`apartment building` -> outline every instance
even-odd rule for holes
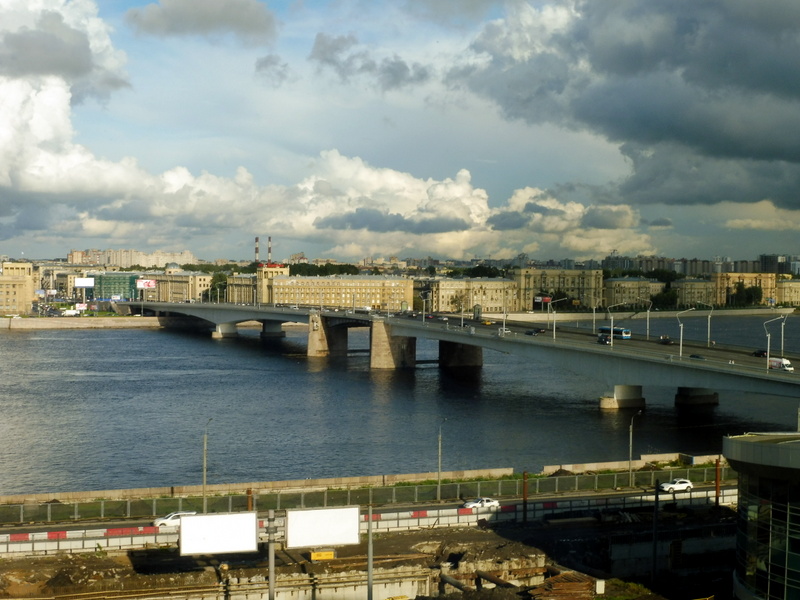
[[[582,306],[589,308],[604,306],[603,270],[599,269],[525,269],[513,269],[512,276],[517,285],[519,302],[519,310],[534,310],[536,302],[536,298],[545,295],[551,296],[559,294],[579,301]]]
[[[607,307],[624,304],[630,306],[648,306],[650,301],[650,297],[663,291],[666,284],[657,280],[643,277],[623,277],[619,278],[609,278],[604,283],[604,305]]]
[[[517,281],[506,279],[494,278],[442,279],[423,280],[421,291],[428,296],[425,309],[431,312],[449,312],[474,311],[477,305],[481,313],[495,313],[516,312],[520,310],[518,287]]]
[[[33,303],[36,299],[36,290],[38,286],[38,269],[31,262],[3,262],[0,277],[0,315],[27,315],[31,313],[33,308]]]
[[[287,275],[278,275],[269,280],[272,284],[267,286],[268,297],[263,301],[278,304],[350,308],[368,308],[383,311],[401,311],[413,306],[413,280],[401,277],[369,276],[291,277]]]

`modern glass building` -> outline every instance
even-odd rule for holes
[[[734,596],[740,600],[800,600],[800,432],[774,433],[752,433],[723,439],[723,453],[729,463],[738,473],[738,519],[735,568],[734,573]]]

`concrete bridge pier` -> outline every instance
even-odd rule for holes
[[[371,323],[370,332],[370,368],[379,369],[413,368],[416,364],[416,344],[417,340],[415,337],[395,336],[390,336],[390,326],[384,321],[376,320]]]
[[[719,394],[709,388],[689,387],[678,387],[675,397],[675,406],[719,405]]]
[[[285,337],[286,335],[285,331],[283,331],[281,322],[271,321],[265,321],[261,323],[260,339],[271,339]]]
[[[328,320],[317,313],[311,313],[309,317],[307,355],[309,357],[346,356],[348,345],[348,332],[346,327],[331,327]]]
[[[238,336],[238,329],[236,323],[224,323],[220,324],[217,324],[214,331],[212,333],[212,338],[214,339],[229,338]]]
[[[471,345],[445,341],[439,341],[439,366],[447,368],[454,367],[482,367],[483,363],[483,348]]]
[[[642,385],[614,385],[614,396],[604,396],[600,398],[600,408],[611,410],[633,408],[645,408],[645,399],[642,395]]]

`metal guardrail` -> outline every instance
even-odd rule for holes
[[[434,484],[393,486],[280,492],[246,495],[207,496],[207,512],[215,513],[248,511],[258,511],[362,505],[385,506],[436,503],[438,486]],[[202,512],[204,499],[200,496],[111,500],[100,500],[70,503],[50,502],[35,504],[18,504],[0,505],[0,524],[38,524],[90,520],[150,518],[176,511],[191,510]],[[552,495],[626,488],[653,488],[657,482],[668,481],[676,477],[687,478],[697,483],[715,481],[716,467],[690,467],[655,471],[634,471],[630,482],[628,472],[604,473],[528,478],[528,497],[546,494]],[[452,502],[474,497],[520,498],[523,494],[523,479],[500,479],[484,481],[443,482],[441,486],[441,500]],[[736,480],[736,472],[731,467],[721,467],[721,480],[726,481]]]

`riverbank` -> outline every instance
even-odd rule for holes
[[[164,326],[162,317],[89,317],[50,317],[10,318],[0,319],[0,330],[35,330],[58,329],[133,329],[160,328]]]

